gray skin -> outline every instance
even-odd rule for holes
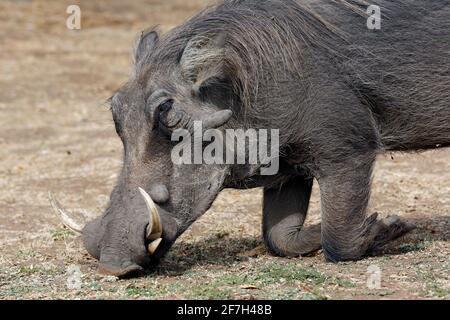
[[[206,9],[162,37],[155,31],[143,33],[136,48],[134,73],[128,82],[111,98],[111,109],[118,134],[124,145],[123,168],[117,185],[112,192],[109,206],[102,217],[87,224],[83,232],[86,249],[100,261],[101,272],[122,276],[130,276],[158,262],[180,235],[209,208],[220,191],[225,188],[264,188],[263,235],[267,247],[275,254],[282,256],[306,255],[322,247],[326,259],[333,262],[359,259],[412,229],[411,225],[397,217],[378,220],[376,214],[369,216],[367,212],[373,166],[377,155],[387,151],[421,151],[450,145],[450,1],[374,0],[369,3],[379,5],[383,14],[382,30],[367,30],[365,12],[368,4],[363,1],[228,0]],[[280,130],[281,171],[275,176],[258,176],[258,165],[174,165],[169,156],[174,145],[170,140],[170,134],[175,128],[190,127],[194,119],[202,119],[222,110],[232,110],[232,119],[225,117],[215,125],[221,128],[264,128]],[[152,257],[146,251],[145,229],[148,223],[148,214],[137,187],[145,189],[157,204],[163,225],[163,241]],[[314,179],[318,182],[321,193],[322,224],[303,229]]]

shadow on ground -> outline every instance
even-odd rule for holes
[[[148,274],[156,273],[170,275],[180,275],[195,267],[208,265],[228,267],[247,260],[253,257],[270,254],[265,248],[262,240],[258,237],[231,238],[218,234],[207,237],[197,242],[182,242],[175,244],[169,254],[162,260],[160,265],[153,271],[149,272]],[[442,227],[450,224],[450,218],[445,216],[430,218],[410,218],[409,221],[415,224],[417,228],[405,236],[385,246],[382,251],[374,256],[390,256],[403,255],[410,252],[422,251],[427,248],[435,241],[449,241],[449,234]],[[439,229],[433,228],[433,226],[439,226]]]
[[[184,242],[176,243],[167,256],[160,262],[155,271],[149,273],[155,272],[172,276],[179,275],[187,272],[195,267],[208,265],[228,267],[240,262],[245,261],[252,257],[269,254],[265,249],[261,240],[257,237],[231,238],[227,237],[223,237],[219,234],[210,236],[200,241],[192,243],[190,242]]]

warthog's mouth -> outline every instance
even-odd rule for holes
[[[101,218],[86,224],[86,217],[82,214],[71,213],[64,209],[58,201],[49,192],[49,198],[52,208],[58,215],[64,225],[76,234],[83,236],[86,248],[90,254],[100,261],[99,268],[100,273],[122,277],[134,275],[143,271],[149,265],[152,260],[156,261],[168,250],[175,239],[175,231],[168,229],[163,236],[163,223],[157,206],[154,202],[149,194],[143,189],[139,187],[139,191],[145,203],[147,212],[146,216],[137,216],[131,221],[127,222],[125,217],[119,222],[120,226],[117,230],[118,235],[110,235],[104,236],[105,231],[108,227],[108,223],[102,223]]]

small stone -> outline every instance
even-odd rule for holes
[[[101,281],[102,282],[116,282],[120,279],[118,277],[114,276],[105,276],[107,277],[103,277]]]

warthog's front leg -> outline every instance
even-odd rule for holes
[[[278,187],[264,190],[263,217],[263,232],[264,240],[268,248],[275,254],[282,256],[298,256],[308,254],[321,248],[320,239],[320,224],[304,228],[303,225],[307,214],[312,188],[313,181],[302,178],[295,178],[287,183],[283,184]]]
[[[321,192],[322,216],[322,244],[326,259],[333,262],[359,259],[384,245],[388,242],[401,236],[413,229],[413,225],[403,221],[399,217],[392,216],[382,220],[377,220],[378,213],[367,217],[366,212],[369,199],[372,167],[374,160],[374,155],[369,155],[358,159],[351,163],[342,163],[340,168],[320,179],[319,183]]]

